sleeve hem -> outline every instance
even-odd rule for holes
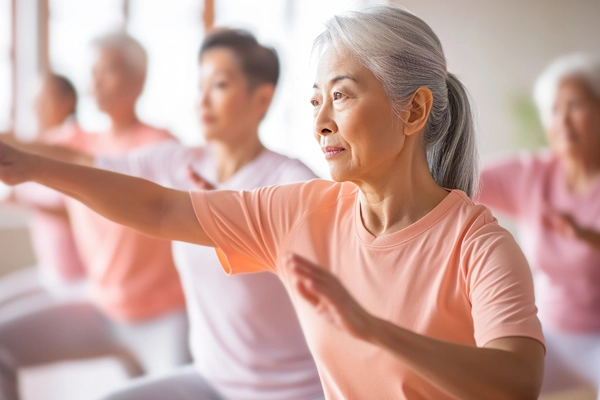
[[[218,247],[214,249],[217,251],[217,255],[225,272],[229,275],[233,273],[232,269],[227,259],[226,254],[232,253],[231,249],[227,247],[227,241],[219,235],[219,231],[212,215],[205,193],[201,191],[189,191],[191,202],[195,215],[205,232]]]
[[[497,327],[487,331],[487,332],[475,339],[479,347],[483,347],[493,340],[509,337],[524,337],[533,339],[541,343],[546,352],[546,347],[544,337],[541,331],[538,329],[530,327],[525,327],[520,324],[514,324],[510,325],[506,325]]]

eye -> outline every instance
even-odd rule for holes
[[[334,100],[339,100],[343,98],[345,96],[340,92],[334,92],[333,95]]]
[[[313,107],[317,107],[319,105],[319,101],[315,99],[311,99],[310,102],[311,103]]]

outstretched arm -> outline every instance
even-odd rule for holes
[[[163,239],[183,241],[209,246],[215,245],[203,230],[195,215],[190,198],[187,192],[168,189],[145,180],[88,167],[55,160],[15,149],[0,141],[0,181],[10,185],[31,181],[49,187],[78,200],[96,212],[117,223],[128,226],[142,233]]]

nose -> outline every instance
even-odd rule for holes
[[[209,91],[207,90],[200,89],[198,101],[198,109],[200,110],[209,106],[210,102],[210,100]]]
[[[325,101],[319,108],[316,114],[314,122],[314,133],[316,137],[325,136],[332,133],[337,132],[337,126],[335,123],[333,116],[333,110],[332,105],[329,101]]]

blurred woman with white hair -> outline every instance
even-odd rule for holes
[[[7,400],[18,399],[17,373],[20,368],[63,360],[112,355],[120,358],[131,375],[168,372],[174,367],[190,361],[187,339],[188,326],[182,287],[172,257],[170,241],[152,238],[128,228],[109,221],[73,199],[67,199],[66,204],[76,245],[89,278],[90,299],[60,303],[0,323],[0,398]],[[146,54],[142,46],[134,39],[124,33],[112,33],[95,41],[97,55],[93,70],[93,87],[95,100],[100,110],[109,116],[112,125],[108,132],[80,135],[69,143],[70,148],[91,155],[115,156],[175,139],[169,132],[141,123],[136,114],[135,105],[143,89],[146,75]]]
[[[490,164],[483,171],[480,201],[516,220],[521,234],[524,249],[536,273],[536,292],[547,345],[547,353],[543,391],[547,392],[587,383],[600,388],[600,59],[584,54],[576,54],[559,58],[543,71],[535,84],[534,95],[550,146],[548,150],[533,154],[529,153]]]

